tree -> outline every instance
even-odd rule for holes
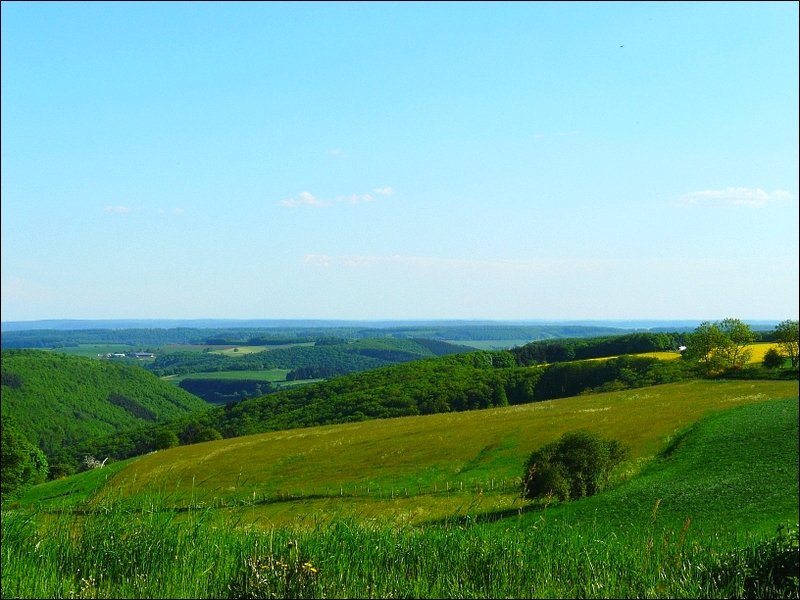
[[[533,499],[551,496],[564,500],[579,498],[596,494],[607,486],[611,471],[627,457],[628,449],[616,440],[607,440],[592,432],[579,430],[566,433],[558,440],[545,445],[531,454],[526,464],[523,479],[522,494],[524,498]]]
[[[738,319],[727,318],[718,323],[702,322],[689,337],[684,357],[689,360],[697,361],[703,365],[707,373],[721,370],[727,368],[742,368],[749,359],[751,354],[747,347],[756,339],[751,327]]]
[[[727,342],[726,338],[717,324],[709,322],[702,322],[689,337],[687,341],[687,347],[683,355],[685,359],[698,362],[704,365],[706,372],[710,372],[721,368],[722,364],[721,358],[719,354],[719,350],[724,348]]]
[[[178,446],[179,444],[179,440],[177,435],[174,431],[168,430],[162,430],[157,433],[155,437],[155,447],[158,449],[166,449]]]
[[[755,341],[755,336],[750,326],[738,319],[726,318],[720,324],[720,329],[722,333],[729,342],[722,348],[719,351],[725,362],[727,367],[732,368],[740,368],[746,364],[752,353],[746,348]]]
[[[765,354],[763,360],[763,364],[765,368],[773,369],[781,367],[784,361],[784,357],[778,350],[774,348],[770,348]]]
[[[798,321],[786,320],[777,325],[774,330],[775,339],[783,352],[790,360],[792,368],[798,368],[798,350],[799,334]]]
[[[0,495],[4,498],[29,486],[44,481],[48,471],[48,462],[43,452],[35,445],[28,441],[12,421],[10,417],[1,417],[0,422],[0,437],[2,438],[0,454]]]
[[[198,432],[194,442],[201,442],[217,440],[223,439],[223,437],[219,431],[212,427],[202,427]]]

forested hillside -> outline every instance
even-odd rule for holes
[[[232,437],[268,431],[379,418],[461,411],[518,404],[574,395],[588,391],[602,391],[677,381],[693,375],[691,366],[681,361],[662,361],[652,358],[627,356],[601,361],[579,361],[532,367],[519,367],[511,351],[479,352],[470,353],[410,362],[340,377],[327,381],[239,402],[167,423],[86,442],[77,448],[78,454],[92,453],[104,457],[124,458],[145,453],[159,447],[159,440],[170,434],[183,444],[221,437]]]
[[[35,350],[2,350],[2,418],[12,417],[24,435],[44,451],[52,465],[59,462],[65,449],[89,438],[111,434],[148,423],[159,423],[207,409],[209,405],[200,399],[156,377],[140,368],[114,363]]]
[[[635,333],[620,335],[575,339],[563,339],[538,341],[510,349],[520,365],[529,365],[607,357],[628,354],[669,351],[677,351],[679,347],[687,345],[690,333],[661,332],[659,333]]]
[[[438,341],[384,338],[349,341],[336,338],[319,339],[314,345],[303,345],[261,351],[239,356],[226,356],[211,352],[181,351],[160,354],[147,368],[158,376],[177,375],[200,372],[245,371],[273,369],[301,370],[306,378],[323,378],[373,369],[396,363],[443,355],[473,351],[474,349]]]

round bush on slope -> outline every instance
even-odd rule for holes
[[[628,450],[618,440],[607,440],[594,433],[581,430],[566,433],[558,440],[545,445],[532,453],[527,461],[523,475],[522,496],[529,499],[535,499],[550,496],[563,500],[574,499],[596,494],[607,485],[610,471],[627,457]]]

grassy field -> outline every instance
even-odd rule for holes
[[[658,421],[670,421],[669,413],[692,408],[674,399],[683,394],[696,403],[699,421],[685,419],[664,450],[663,442],[642,471],[598,496],[568,503],[527,502],[509,510],[485,507],[479,491],[461,499],[471,507],[416,526],[343,513],[329,523],[308,512],[302,527],[249,527],[248,506],[229,511],[203,507],[196,501],[184,511],[174,511],[152,488],[140,490],[144,509],[135,509],[120,500],[126,492],[93,500],[80,511],[46,512],[31,502],[46,486],[31,491],[15,510],[4,507],[2,522],[2,597],[215,598],[300,597],[537,598],[797,598],[798,420],[797,384],[793,381],[792,399],[770,400],[788,390],[760,385],[742,389],[727,383],[698,387],[663,386],[656,397],[641,399]],[[123,469],[105,485],[116,488],[147,460],[145,456]],[[213,464],[223,446],[215,443],[198,445],[208,465]],[[414,500],[421,508],[444,496],[422,495]],[[593,425],[597,413],[582,413],[582,426]],[[349,448],[354,470],[364,452]],[[464,444],[479,448],[471,433],[460,436]],[[606,394],[606,403],[625,402],[619,394]],[[641,442],[637,455],[648,454],[651,443]],[[414,435],[407,429],[396,434],[397,442]],[[373,498],[373,503],[391,505],[394,500]],[[309,456],[321,472],[326,463]],[[612,420],[626,422],[625,411]],[[80,492],[85,496],[91,485],[88,481]],[[429,463],[420,462],[416,469],[424,471]],[[297,432],[308,438],[315,430]],[[304,511],[302,504],[286,510]],[[627,426],[642,423],[634,417]]]
[[[479,505],[485,510],[516,510],[520,505],[518,484],[524,462],[530,451],[572,429],[589,428],[604,436],[622,440],[631,447],[631,459],[617,475],[624,479],[637,472],[683,429],[709,413],[739,405],[761,402],[768,399],[797,396],[797,381],[693,381],[647,388],[584,396],[497,409],[402,418],[275,432],[174,448],[143,456],[118,473],[108,490],[135,503],[138,495],[158,493],[177,508],[198,503],[235,509],[247,505],[246,518],[265,527],[279,525],[314,524],[347,515],[398,523],[417,523],[465,513]]]
[[[174,375],[162,377],[163,380],[177,384],[186,379],[202,379],[225,380],[252,380],[274,382],[284,382],[289,369],[265,369],[263,370],[221,371],[215,372],[201,372],[184,375]]]

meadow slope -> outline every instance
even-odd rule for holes
[[[191,445],[155,452],[133,461],[109,482],[105,492],[127,499],[158,493],[176,508],[196,503],[230,508],[247,506],[249,516],[268,525],[324,520],[333,515],[349,514],[405,522],[419,522],[461,512],[477,499],[487,509],[505,510],[519,505],[518,482],[525,459],[532,450],[570,430],[585,428],[622,441],[631,447],[631,458],[616,475],[625,479],[654,458],[682,430],[708,414],[736,406],[798,396],[797,381],[693,381],[476,411],[388,419],[267,433]]]

